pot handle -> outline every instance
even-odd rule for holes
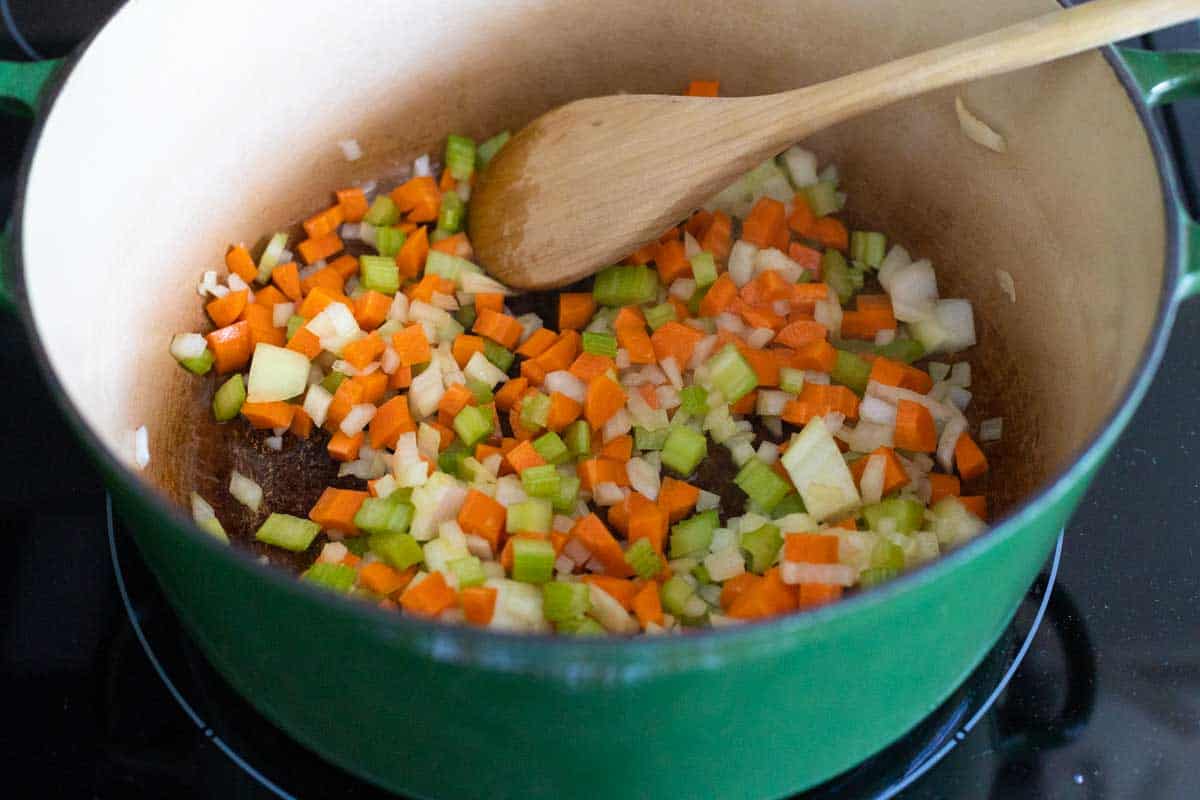
[[[1200,51],[1194,50],[1159,52],[1128,48],[1117,48],[1145,102],[1151,106],[1165,105],[1179,100],[1200,97]],[[1181,228],[1184,232],[1181,257],[1182,272],[1179,290],[1180,298],[1192,297],[1200,292],[1200,224],[1190,216],[1179,195],[1179,187],[1174,185],[1176,200],[1175,204]]]
[[[0,61],[0,112],[25,117],[34,117],[41,92],[64,59],[48,59],[34,62],[22,62]],[[10,239],[11,220],[5,220],[0,235],[0,309],[10,309],[13,305],[6,266],[11,262]]]

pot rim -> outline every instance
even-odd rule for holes
[[[1162,133],[1131,72],[1113,44],[1098,48],[1128,95],[1146,133],[1159,177],[1166,227],[1165,271],[1154,327],[1142,351],[1140,366],[1127,384],[1118,404],[1093,436],[1072,452],[1068,465],[974,539],[955,550],[879,586],[816,609],[678,636],[644,637],[570,637],[510,632],[434,621],[384,610],[355,599],[340,597],[299,580],[279,568],[261,564],[241,547],[225,545],[199,529],[183,509],[146,484],[125,461],[116,457],[92,429],[61,384],[42,343],[26,291],[23,248],[25,193],[40,138],[68,81],[94,42],[132,0],[122,0],[101,25],[66,58],[45,86],[19,168],[12,217],[10,286],[13,300],[45,382],[74,432],[95,456],[104,475],[117,478],[139,500],[228,563],[304,601],[340,606],[349,623],[361,622],[407,639],[407,645],[425,650],[435,660],[466,663],[488,669],[560,676],[574,683],[590,677],[615,677],[606,667],[627,667],[617,675],[624,680],[679,670],[686,663],[704,667],[715,654],[741,659],[786,649],[800,632],[825,626],[833,620],[861,614],[951,572],[1023,528],[1060,499],[1101,462],[1146,394],[1164,353],[1179,303],[1185,224],[1180,208],[1179,177]],[[549,652],[557,658],[550,664],[541,656]],[[488,652],[504,652],[502,658],[489,657]],[[664,658],[647,660],[644,653]],[[593,676],[588,666],[601,667]]]

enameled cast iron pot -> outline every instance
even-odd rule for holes
[[[484,137],[574,98],[620,91],[674,93],[694,77],[718,77],[728,95],[772,92],[828,78],[1043,13],[1051,0],[676,2],[362,0],[350,11],[278,0],[165,3],[131,0],[49,80],[24,168],[6,279],[51,385],[165,592],[211,661],[261,712],[321,756],[385,787],[428,797],[773,797],[802,789],[845,769],[895,739],[931,710],[972,670],[1006,625],[1094,473],[1150,383],[1179,301],[1200,287],[1200,234],[1176,201],[1176,181],[1148,107],[1196,88],[1198,54],[1159,55],[1110,49],[963,88],[968,104],[1009,138],[1008,154],[987,152],[960,135],[949,90],[844,123],[806,143],[842,168],[851,221],[881,229],[936,265],[944,294],[975,301],[980,343],[972,353],[976,417],[1004,416],[1004,441],[991,453],[993,529],[938,562],[831,607],[760,624],[658,640],[582,641],[519,637],[422,622],[322,593],[198,532],[177,504],[193,488],[216,494],[227,474],[214,474],[216,436],[196,381],[168,356],[170,334],[203,325],[195,285],[202,270],[217,267],[226,242],[250,241],[323,205],[331,190],[438,146],[449,131]],[[7,65],[5,95],[32,103],[47,65]],[[130,467],[129,430],[148,425],[152,460],[144,473]],[[334,142],[358,137],[369,157],[348,164]],[[1014,276],[1018,300],[1010,303],[996,279],[1001,268]]]

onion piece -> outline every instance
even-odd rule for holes
[[[150,461],[150,456],[147,427],[143,424],[133,432],[133,450],[134,460],[136,464],[140,469],[144,469]]]
[[[824,564],[802,563],[783,561],[781,565],[780,576],[783,582],[789,584],[812,583],[820,583],[847,586],[853,585],[858,573],[853,567],[843,564]]]
[[[363,154],[362,148],[356,139],[351,138],[338,141],[338,145],[345,159],[352,162],[361,158]]]
[[[1014,305],[1017,302],[1015,284],[1012,274],[1006,270],[998,269],[996,272],[997,279],[1001,289]]]
[[[886,465],[886,458],[881,455],[870,455],[868,459],[860,480],[860,487],[863,503],[868,504],[878,503],[882,498],[885,479]]]
[[[955,102],[955,111],[963,134],[969,139],[994,152],[1003,153],[1008,149],[1004,138],[972,113],[965,105],[961,97],[956,95]]]
[[[996,417],[988,419],[981,422],[979,430],[979,438],[981,442],[999,441],[1002,437],[1003,418]]]
[[[250,478],[235,470],[230,474],[229,492],[238,501],[256,513],[260,510],[263,497],[263,491],[260,485]]]
[[[959,438],[967,429],[967,424],[965,418],[961,414],[947,421],[938,442],[936,457],[937,463],[948,473],[952,473],[954,466],[954,451]]]
[[[197,333],[181,333],[173,337],[170,346],[170,354],[178,360],[197,358],[202,356],[207,347],[207,343],[205,337]]]

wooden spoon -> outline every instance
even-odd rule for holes
[[[480,263],[499,280],[520,289],[545,289],[565,286],[619,260],[677,223],[746,171],[808,135],[852,117],[925,92],[1042,63],[1200,16],[1200,0],[1097,0],[803,89],[756,97],[717,98],[653,95],[620,95],[578,100],[540,116],[514,136],[486,168],[470,200],[469,233]]]

